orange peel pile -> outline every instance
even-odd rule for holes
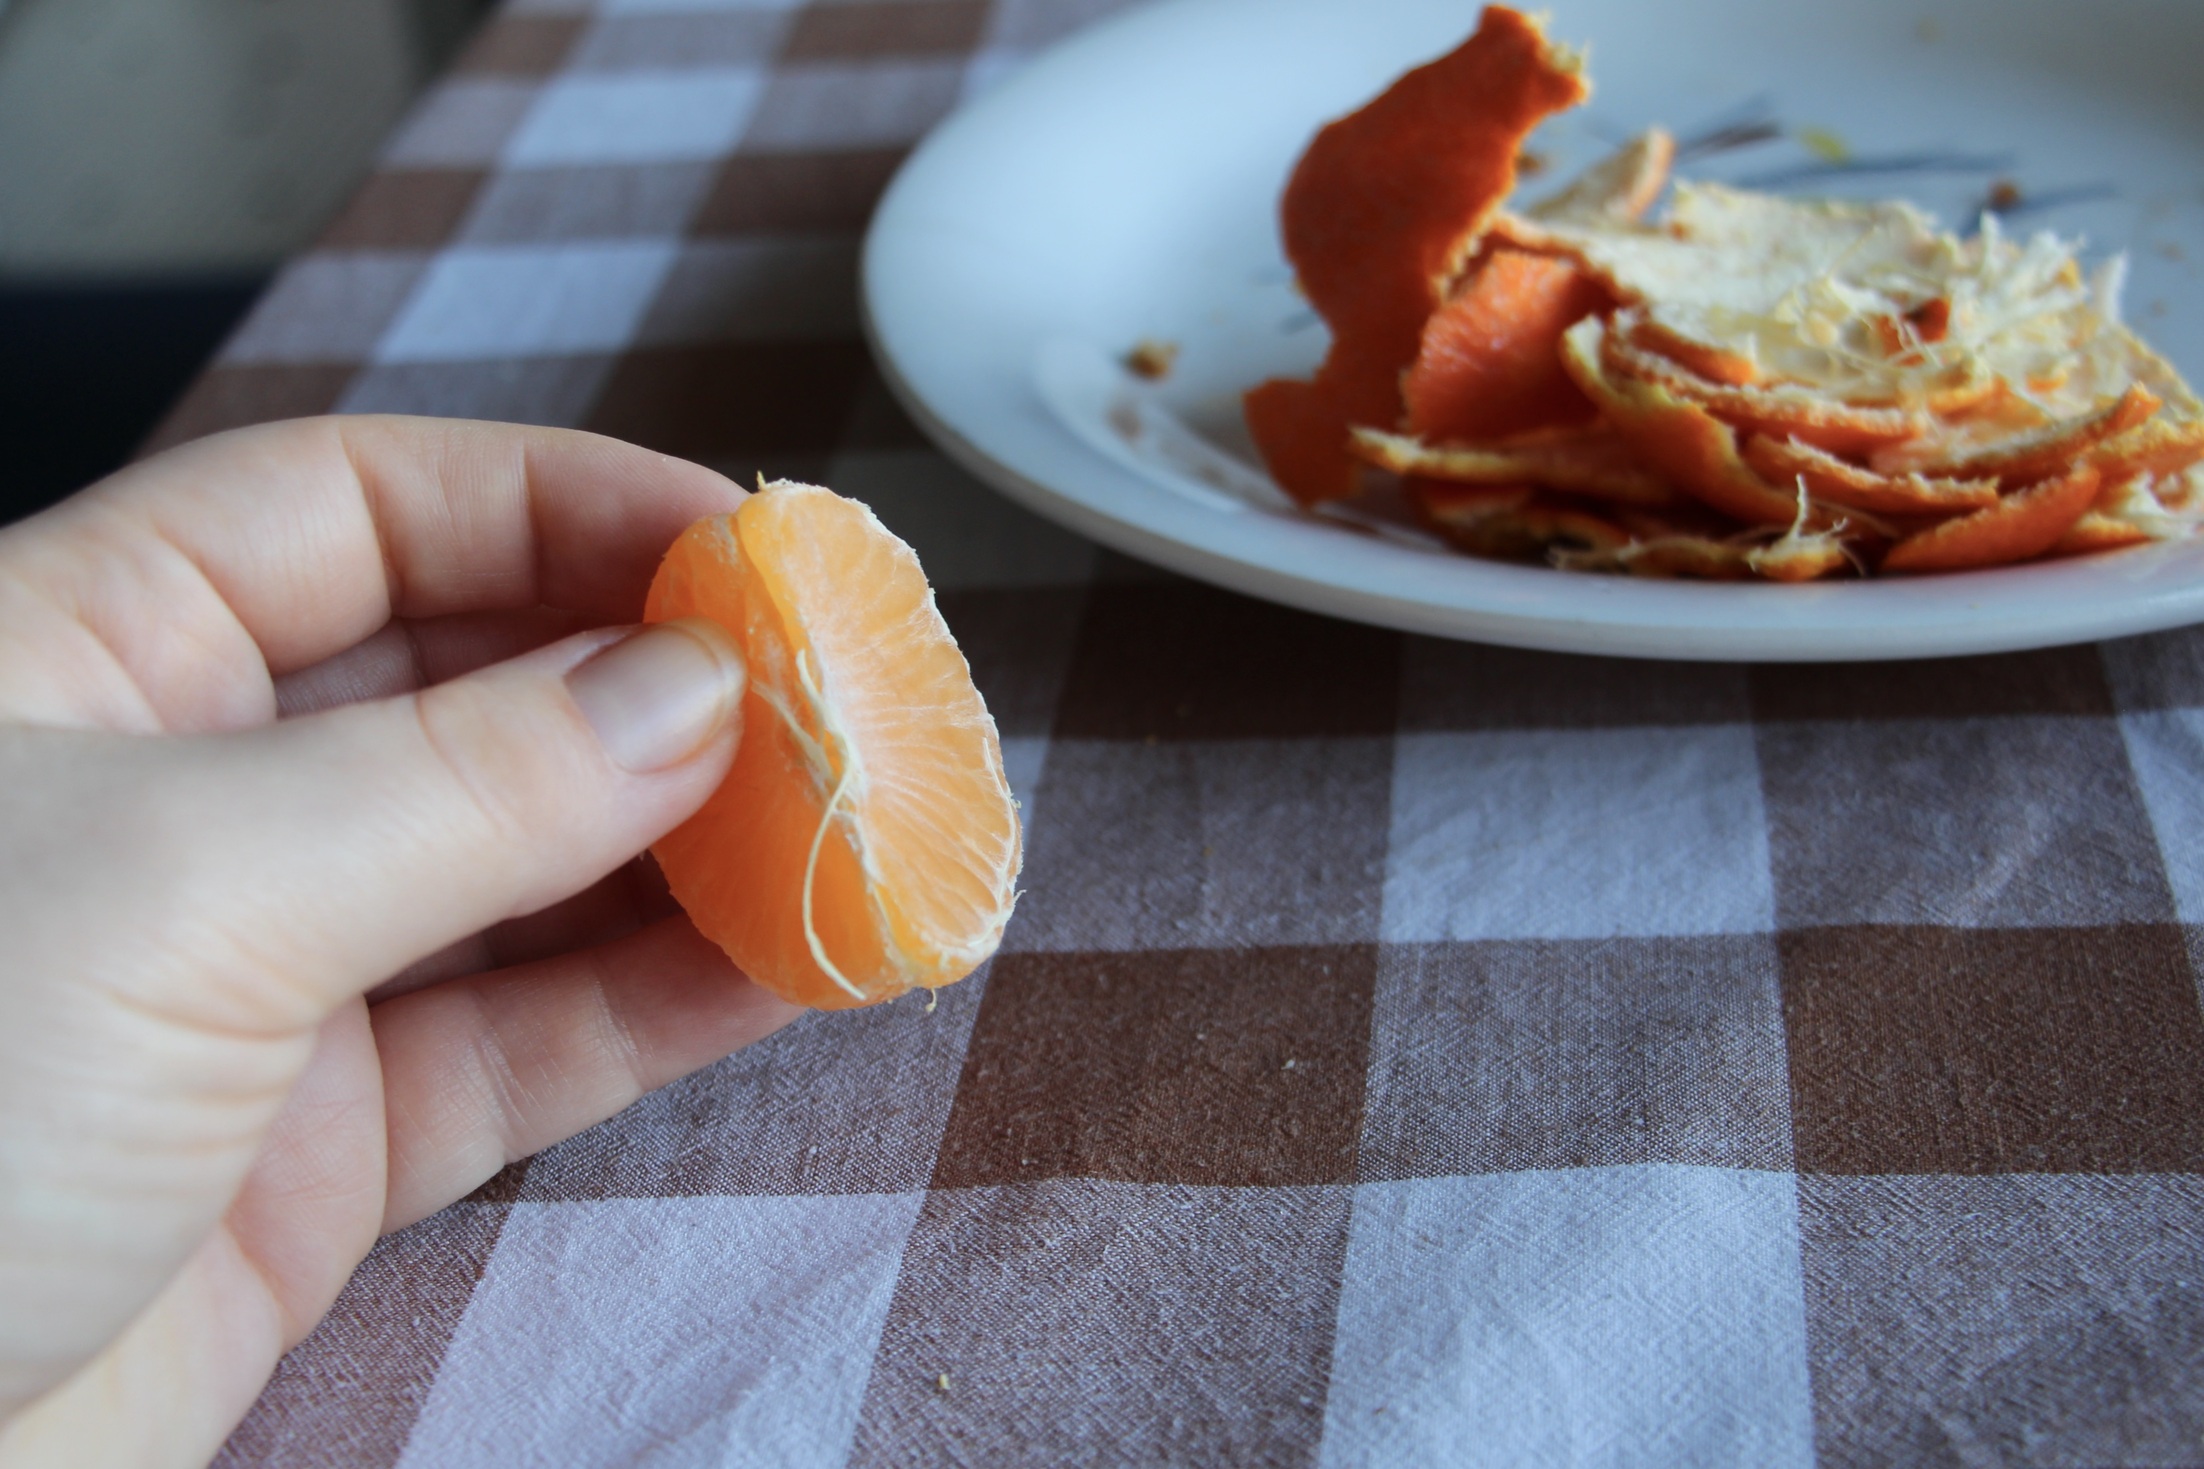
[[[2204,511],[2204,402],[2119,319],[2120,260],[2085,275],[2071,246],[2048,234],[2008,239],[1992,215],[1963,240],[1906,204],[1800,200],[1669,179],[1676,148],[1658,129],[1640,136],[1540,204],[1510,208],[1523,146],[1538,123],[1590,96],[1581,53],[1554,43],[1523,13],[1491,5],[1469,40],[1318,133],[1289,179],[1282,206],[1283,243],[1301,289],[1332,335],[1314,378],[1269,380],[1243,399],[1248,428],[1274,479],[1304,507],[1353,498],[1391,474],[1432,530],[1468,553],[1643,575],[1796,581],[1837,575],[1947,571],[2101,551],[2194,534]]]

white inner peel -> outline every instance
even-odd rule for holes
[[[815,781],[823,790],[832,784],[808,853],[801,894],[801,919],[807,945],[815,963],[828,978],[852,998],[863,1000],[865,995],[832,961],[816,928],[814,902],[817,869],[826,838],[846,797],[861,780],[861,765],[855,746],[837,720],[812,673],[808,651],[799,651],[795,663],[796,676],[821,733],[840,748],[841,776],[833,778],[834,763],[825,744],[804,727],[779,691],[761,682],[756,688],[760,698],[775,712],[789,732]]]
[[[1767,381],[1796,384],[1850,403],[1909,403],[1981,374],[1997,375],[2051,417],[2067,416],[2118,392],[2130,375],[2117,339],[2123,260],[2117,257],[2085,279],[2071,243],[2045,232],[2016,243],[1986,214],[1975,237],[1961,241],[1911,205],[1790,199],[1699,183],[1679,183],[1665,217],[1652,224],[1540,220],[1530,229],[1581,260],[1659,323],[1687,338],[1733,352],[1756,364]],[[1902,324],[1908,313],[1934,299],[1949,303],[1949,326],[1939,342],[1909,341],[1894,353],[1873,328],[1878,318]]]

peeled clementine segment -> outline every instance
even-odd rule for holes
[[[1927,477],[1917,473],[1885,475],[1852,463],[1807,444],[1755,435],[1746,441],[1743,452],[1746,463],[1775,485],[1802,478],[1811,496],[1823,502],[1891,515],[1951,515],[1988,507],[1998,501],[1999,482],[1994,478],[1959,480]]]
[[[2060,476],[2009,494],[1993,507],[1945,521],[1902,540],[1888,551],[1881,564],[1884,571],[1920,572],[1954,570],[1998,565],[2034,557],[2049,551],[2094,505],[2101,481],[2097,469],[2081,464]]]
[[[693,524],[667,553],[648,596],[647,621],[700,615],[725,627],[744,648],[750,671],[742,740],[726,780],[698,812],[652,848],[672,890],[692,921],[758,983],[795,1002],[828,1010],[858,1006],[959,980],[995,951],[1010,914],[1021,853],[1020,825],[1005,774],[996,730],[913,553],[862,505],[816,487],[782,482],[764,487],[734,512]]]
[[[1296,166],[1282,200],[1282,242],[1304,295],[1332,332],[1331,347],[1315,381],[1326,392],[1306,405],[1336,418],[1340,430],[1322,455],[1310,449],[1319,436],[1290,422],[1274,383],[1256,390],[1269,395],[1249,419],[1250,431],[1278,483],[1305,505],[1349,493],[1355,481],[1344,448],[1347,425],[1395,427],[1400,411],[1399,375],[1418,355],[1424,326],[1474,252],[1490,217],[1513,187],[1521,145],[1541,119],[1588,96],[1579,57],[1550,43],[1534,20],[1496,4],[1485,9],[1476,32],[1455,51],[1405,74],[1365,107],[1322,128]]]
[[[1560,366],[1558,348],[1561,333],[1577,321],[1613,305],[1606,293],[1568,261],[1505,248],[1492,251],[1473,269],[1459,293],[1432,314],[1424,327],[1419,354],[1401,382],[1409,431],[1429,440],[1476,443],[1547,429],[1588,424],[1597,412]]]
[[[2150,421],[2164,404],[2144,385],[2131,383],[2117,399],[2090,412],[2054,422],[2011,437],[1955,452],[1936,446],[1933,440],[1889,448],[1870,460],[1878,468],[1896,472],[1916,472],[1949,477],[1996,478],[2008,484],[2028,484],[2058,474],[2090,450]]]
[[[1666,184],[1675,156],[1674,138],[1663,129],[1653,127],[1584,172],[1559,193],[1528,208],[1528,218],[1563,224],[1594,225],[1636,223],[1651,207]]]
[[[1609,334],[1604,323],[1594,317],[1579,324],[1564,335],[1562,358],[1573,379],[1600,408],[1613,429],[1630,444],[1644,461],[1688,493],[1745,525],[1788,526],[1798,515],[1797,495],[1779,490],[1760,477],[1741,457],[1735,430],[1698,405],[1672,394],[1661,382],[1610,378],[1603,366],[1602,342]]]
[[[1351,443],[1355,453],[1368,462],[1398,474],[1475,484],[1532,485],[1596,499],[1655,508],[1675,505],[1679,497],[1667,481],[1643,466],[1624,440],[1604,427],[1486,447],[1427,443],[1419,439],[1370,429],[1356,429]]]
[[[1727,385],[1702,378],[1678,362],[1649,351],[1629,340],[1635,317],[1623,312],[1603,338],[1601,362],[1610,378],[1634,380],[1658,386],[1673,397],[1697,405],[1734,426],[1777,438],[1795,438],[1838,453],[1859,453],[1914,439],[1929,426],[1925,414],[1901,408],[1863,406],[1841,402],[1801,389],[1784,386]]]

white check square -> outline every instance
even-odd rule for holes
[[[1765,1469],[1813,1464],[1813,1433],[1795,1183],[1788,1174],[1663,1165],[1414,1180],[1358,1188],[1342,1287],[1320,1466],[1734,1465]]]
[[[614,75],[563,75],[548,84],[508,144],[504,156],[507,167],[539,167],[716,159],[730,152],[743,131],[763,89],[764,72],[748,67]]]
[[[1747,726],[1672,727],[1404,735],[1397,743],[1383,929],[1387,942],[1643,937],[1767,931],[1773,921],[1766,827],[1752,732]]]
[[[2204,710],[2178,709],[2126,714],[2120,720],[2131,766],[2151,821],[2179,917],[2189,923],[2204,922],[2204,778]]]
[[[672,242],[618,242],[517,247],[462,247],[440,253],[376,350],[377,361],[386,363],[501,359],[617,351],[629,345],[675,256]]]
[[[847,1457],[871,1364],[922,1194],[793,1198],[687,1198],[516,1205],[408,1442],[402,1469],[459,1469],[520,1464],[841,1465]]]

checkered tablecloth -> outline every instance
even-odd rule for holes
[[[1030,1464],[2199,1465],[2204,1453],[2204,637],[2187,633],[2021,656],[1877,667],[1693,667],[1536,655],[1409,637],[1285,611],[1142,568],[1009,508],[932,451],[884,393],[856,333],[855,258],[865,216],[906,148],[961,99],[1113,0],[608,0],[596,7],[515,0],[392,141],[383,165],[317,247],[287,268],[161,434],[164,441],[291,413],[391,410],[579,424],[725,468],[818,479],[870,502],[919,549],[999,721],[1030,824],[1026,898],[992,967],[940,998],[809,1020],[501,1176],[474,1198],[383,1242],[319,1331],[291,1355],[221,1462],[288,1466]]]

